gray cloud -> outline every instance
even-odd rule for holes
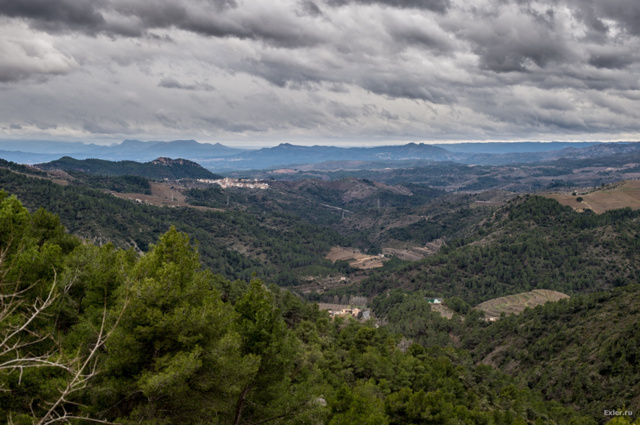
[[[635,0],[478,0],[470,3],[462,0],[190,0],[0,0],[0,127],[6,135],[22,134],[77,137],[180,138],[185,134],[205,140],[336,140],[537,138],[589,138],[593,134],[631,138],[640,131],[640,4]]]
[[[458,33],[461,37],[469,41],[474,51],[478,55],[482,67],[495,72],[528,72],[533,65],[543,69],[551,62],[561,62],[570,59],[573,53],[562,33],[556,26],[556,20],[551,13],[544,19],[540,19],[540,14],[531,13],[530,7],[525,8],[523,14],[509,7],[498,11],[492,16],[487,16],[481,20],[476,20],[460,27]]]
[[[33,23],[36,28],[52,31],[77,30],[84,32],[94,31],[103,28],[106,22],[100,10],[104,5],[105,1],[49,0],[0,0],[0,15],[15,18],[23,18]]]
[[[591,53],[588,63],[593,66],[598,68],[615,69],[621,69],[631,65],[634,61],[633,55],[627,54],[622,54],[619,52],[611,51],[607,49],[607,50]]]
[[[321,41],[318,35],[305,30],[304,22],[297,21],[268,8],[256,7],[239,8],[235,0],[195,0],[180,2],[169,0],[159,0],[152,2],[144,0],[0,0],[0,16],[22,19],[36,29],[53,33],[78,32],[93,36],[100,35],[133,37],[154,36],[150,30],[176,28],[212,37],[234,37],[242,39],[259,40],[275,45],[288,47],[313,45]],[[306,2],[307,8],[313,11],[314,3]]]
[[[421,9],[428,10],[440,13],[445,13],[452,3],[448,0],[328,0],[328,4],[335,6],[343,6],[347,4],[372,5],[379,5],[397,8],[416,9]]]
[[[232,133],[258,132],[262,132],[267,130],[267,129],[259,127],[251,123],[243,122],[236,122],[230,121],[226,119],[217,117],[202,117],[201,121],[213,126],[217,129]]]
[[[322,11],[318,5],[314,2],[310,0],[305,0],[300,2],[300,13],[316,17],[323,15]]]
[[[607,1],[585,0],[572,0],[571,4],[587,16],[591,16],[595,23],[594,28],[602,27],[602,30],[610,30],[602,21],[604,19],[610,19],[615,21],[623,30],[632,35],[640,35],[640,3],[634,0],[611,0]]]
[[[115,123],[106,123],[104,122],[100,123],[93,120],[89,121],[85,121],[82,125],[82,129],[87,132],[91,134],[109,134],[121,131],[123,127],[128,127],[128,124],[125,122]]]
[[[24,29],[7,26],[0,28],[0,83],[10,83],[25,80],[45,81],[49,76],[63,75],[72,71],[77,65],[74,59],[54,46],[49,38],[30,37]]]
[[[403,48],[409,47],[424,48],[429,50],[434,54],[450,54],[454,53],[456,48],[454,38],[444,30],[434,20],[421,19],[417,19],[413,16],[409,17],[397,14],[391,15],[385,20],[385,29],[395,44]]]
[[[196,91],[212,91],[216,89],[211,85],[206,83],[196,82],[192,84],[184,84],[175,79],[170,77],[165,77],[158,83],[158,87],[173,89],[189,90]]]

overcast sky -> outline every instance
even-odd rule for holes
[[[365,144],[470,140],[640,140],[640,0],[203,0],[0,0],[0,139],[19,138],[105,142],[134,138],[145,140],[193,139],[239,146],[280,143]]]

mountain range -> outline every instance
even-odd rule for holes
[[[0,141],[0,158],[20,163],[32,164],[56,160],[64,156],[68,156],[79,159],[131,160],[142,162],[147,162],[159,157],[186,158],[192,160],[199,160],[203,158],[220,158],[244,152],[244,150],[217,144],[200,143],[194,140],[178,140],[166,142],[154,141],[125,140],[121,143],[104,146],[93,144],[86,144],[78,142],[70,143],[51,141],[34,141],[30,140],[18,141],[6,141]]]
[[[0,158],[19,163],[30,164],[49,162],[67,156],[77,159],[99,159],[115,161],[124,160],[147,162],[159,157],[182,158],[197,162],[211,171],[222,172],[308,166],[318,164],[330,164],[331,168],[345,169],[369,163],[373,166],[395,168],[399,166],[406,167],[412,161],[416,163],[449,161],[477,165],[499,165],[551,161],[562,158],[583,159],[620,154],[626,154],[640,150],[640,142],[600,143],[583,142],[579,143],[558,142],[544,143],[537,142],[509,143],[482,143],[435,145],[421,143],[376,147],[303,146],[285,143],[272,147],[251,150],[234,148],[219,144],[200,143],[194,140],[177,140],[169,142],[126,140],[121,143],[107,146],[91,144],[35,141],[0,141]]]

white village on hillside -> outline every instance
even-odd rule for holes
[[[227,188],[236,187],[240,188],[261,189],[269,189],[269,184],[261,182],[256,179],[251,180],[249,179],[237,179],[226,177],[222,179],[197,179],[198,182],[208,184],[217,184],[223,188]]]

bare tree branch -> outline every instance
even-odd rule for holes
[[[88,386],[90,380],[98,374],[97,365],[97,354],[114,332],[126,309],[129,301],[127,297],[113,325],[109,331],[105,331],[108,310],[107,305],[107,294],[105,293],[102,318],[96,341],[89,353],[77,369],[73,372],[73,376],[67,383],[66,387],[60,391],[60,396],[55,402],[51,403],[51,407],[38,423],[38,425],[46,425],[58,422],[66,422],[72,418],[79,418],[76,416],[70,415],[66,410],[64,406],[70,403],[69,397],[73,394],[84,389]],[[111,423],[111,422],[87,418],[82,419],[100,423]],[[76,358],[72,363],[79,363],[80,359]],[[57,410],[62,408],[62,413]]]
[[[29,328],[33,322],[44,315],[45,310],[51,306],[56,299],[57,275],[54,268],[54,280],[45,299],[37,297],[31,306],[26,306],[21,297],[24,292],[34,288],[34,284],[21,291],[14,291],[13,296],[8,295],[3,298],[0,313],[0,323],[5,325],[0,336],[0,358],[12,357],[10,359],[0,362],[0,369],[22,368],[29,367],[42,367],[52,357],[53,353],[47,353],[43,355],[35,356],[29,353],[25,354],[20,352],[25,348],[39,343],[51,337],[49,334],[39,335]],[[9,317],[15,316],[20,309],[25,309],[19,314],[25,319],[20,323],[15,325],[5,324]],[[23,339],[22,334],[32,338]],[[55,362],[51,362],[50,366],[54,366]]]
[[[116,329],[128,305],[130,297],[128,291],[131,282],[126,278],[127,293],[117,316],[113,322],[109,317],[108,296],[106,287],[100,324],[95,330],[97,334],[87,353],[80,350],[70,358],[65,357],[61,351],[53,330],[40,330],[36,322],[48,316],[54,303],[70,290],[77,278],[77,273],[68,280],[62,288],[59,283],[57,271],[53,270],[53,281],[45,294],[29,301],[26,300],[43,282],[39,281],[21,289],[20,275],[9,283],[6,279],[11,268],[16,267],[14,254],[12,264],[7,264],[9,245],[0,251],[0,370],[19,373],[18,384],[22,384],[22,377],[25,370],[31,368],[54,368],[65,372],[68,376],[56,399],[49,402],[41,400],[47,410],[44,416],[30,405],[33,424],[44,425],[58,423],[69,423],[75,420],[82,420],[97,423],[109,424],[109,421],[78,415],[76,407],[82,406],[74,400],[74,396],[88,387],[92,379],[99,374],[99,353]],[[47,349],[40,344],[50,339],[54,344]],[[13,424],[13,419],[10,412],[7,421]],[[0,382],[0,391],[10,391],[3,388]]]

